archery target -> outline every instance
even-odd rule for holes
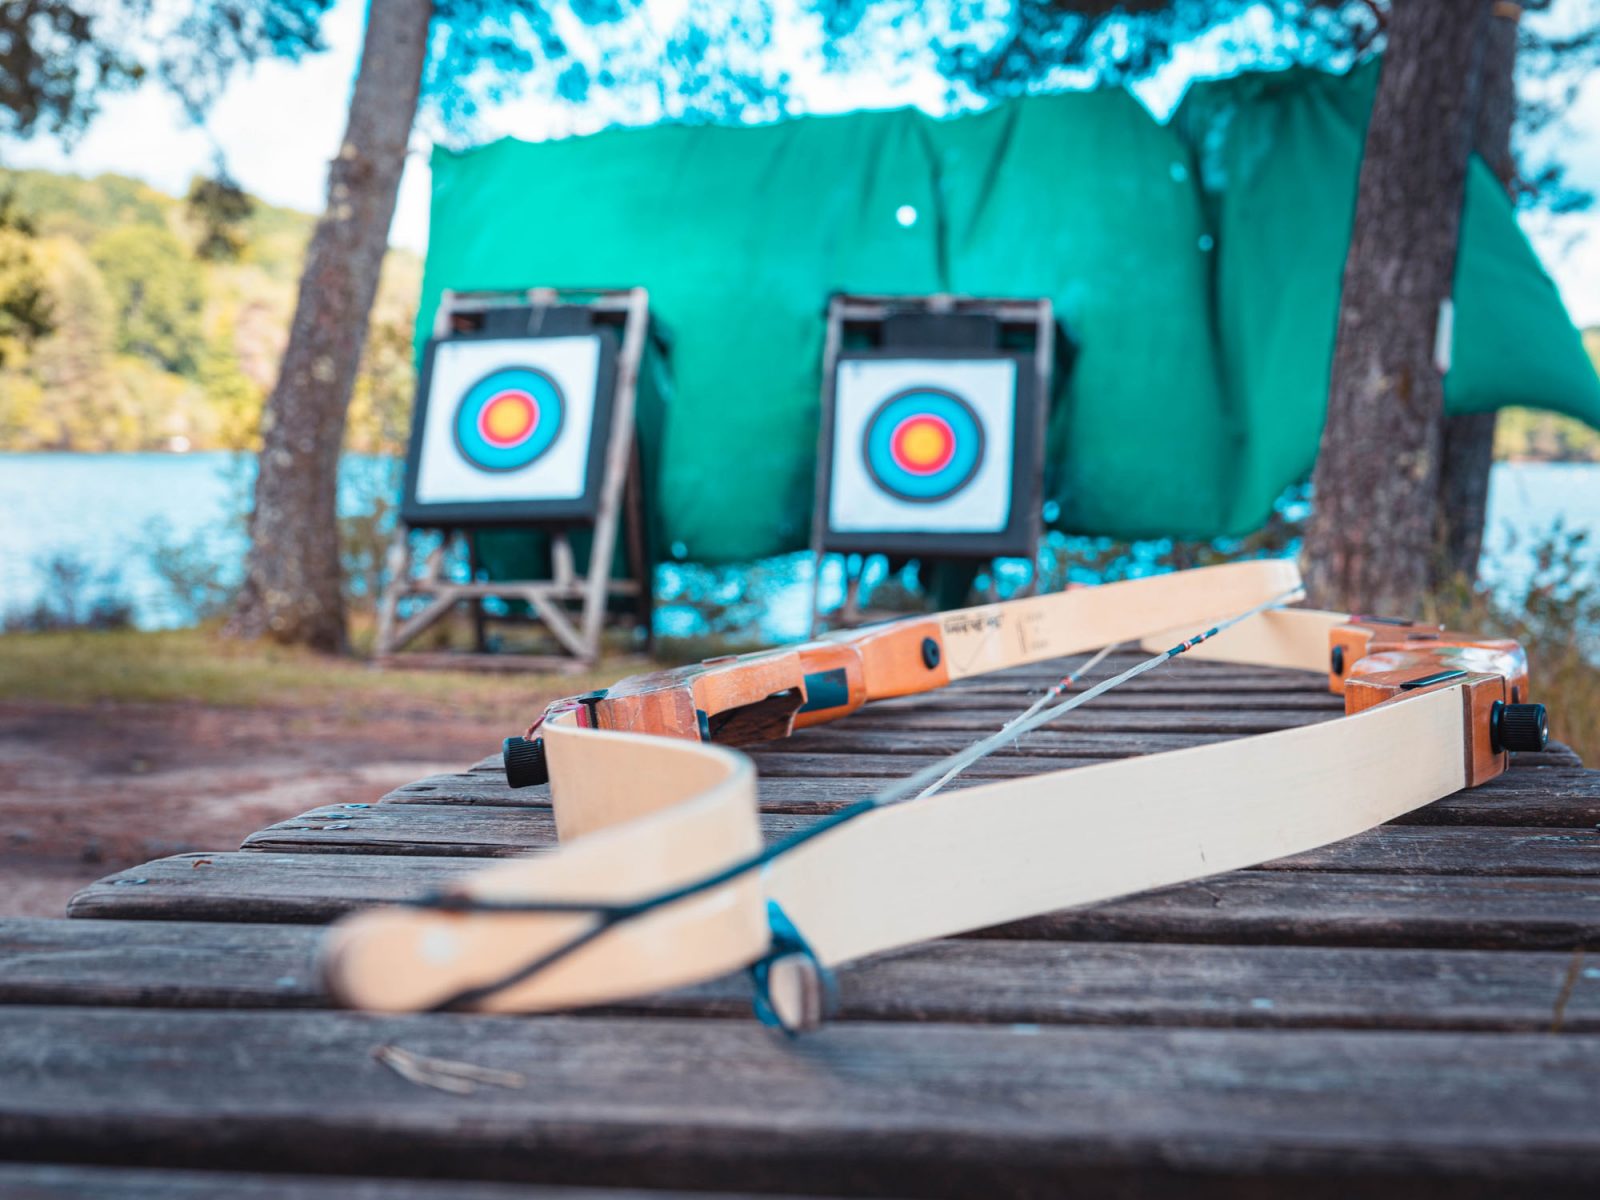
[[[473,385],[459,400],[453,428],[457,450],[465,461],[483,470],[495,472],[517,470],[531,465],[555,443],[560,431],[565,403],[560,387],[546,372],[530,366],[495,370]]]
[[[446,340],[435,344],[416,470],[415,501],[421,505],[495,504],[577,500],[587,489],[601,349],[596,336]]]
[[[835,389],[828,525],[839,533],[995,533],[1005,529],[1011,516],[1017,377],[1015,360],[998,359],[846,359],[839,363]]]
[[[932,503],[949,498],[968,484],[981,466],[984,456],[983,425],[971,405],[957,394],[924,385],[901,391],[884,400],[867,419],[861,452],[868,474],[885,493],[910,503]]]

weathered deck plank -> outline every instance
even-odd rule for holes
[[[1519,765],[1481,788],[1464,790],[1401,818],[1399,823],[1504,826],[1584,827],[1600,824],[1600,772],[1571,767]],[[758,783],[761,808],[768,812],[829,812],[883,787],[884,779],[895,775],[842,774],[822,778],[773,774],[767,761],[760,761]],[[524,792],[508,789],[502,781],[473,794],[474,802],[522,805]],[[453,786],[442,781],[416,799],[438,804],[456,803]],[[988,779],[980,772],[969,772],[952,781],[951,788],[974,786]],[[1073,769],[1090,764],[1055,762],[1030,764],[1037,770]],[[857,759],[858,769],[863,772],[880,767],[879,759]],[[549,805],[547,789],[525,789],[543,794],[529,800]],[[896,762],[897,774],[910,768],[902,762]],[[1016,764],[1027,764],[1029,760],[1009,760]],[[1019,767],[1012,775],[1027,773]]]
[[[1241,707],[1215,708],[1099,709],[1091,706],[1072,711],[1022,740],[1025,746],[1054,734],[1057,741],[1092,733],[1182,734],[1203,733],[1237,737],[1318,723],[1336,716],[1343,710],[1320,705],[1313,707]],[[842,722],[837,729],[854,735],[941,732],[957,731],[972,735],[994,731],[1001,723],[989,708],[943,708],[922,712],[909,708],[888,710],[873,704]],[[767,748],[775,750],[786,743],[774,742]]]
[[[1032,941],[940,941],[841,969],[836,1020],[914,1020],[1292,1028],[1438,1029],[1600,1032],[1600,966],[1572,953],[1251,946],[1113,945]],[[157,922],[12,920],[0,923],[0,1004],[248,1008],[330,1007],[315,964],[321,929],[304,926]],[[608,1012],[659,1012],[687,1016],[746,1016],[751,1005],[748,984],[740,974],[710,984],[610,1008]]]
[[[389,1179],[246,1174],[223,1171],[199,1171],[0,1163],[0,1195],[9,1200],[168,1200],[737,1200],[728,1193],[675,1193],[669,1198],[658,1192],[447,1181],[430,1182]]]
[[[428,1015],[398,1018],[315,1012],[223,1012],[21,1007],[0,1022],[0,1156],[77,1161],[130,1160],[179,1167],[409,1175],[625,1186],[814,1189],[897,1195],[1059,1195],[1065,1187],[1189,1195],[1236,1195],[1245,1179],[1306,1194],[1481,1195],[1528,1188],[1542,1195],[1591,1195],[1600,1182],[1600,1036],[1236,1031],[842,1023],[795,1042],[746,1021]],[[525,1085],[449,1096],[404,1080],[372,1057],[380,1044],[522,1074]]]
[[[481,808],[405,804],[376,806],[355,812],[340,807],[314,810],[267,827],[245,838],[243,849],[283,853],[439,854],[472,857],[508,856],[556,848],[557,838],[553,814],[549,808]],[[761,819],[763,836],[770,842],[807,827],[820,818],[814,815],[764,814]]]
[[[989,935],[1055,939],[1228,942],[1439,947],[1568,949],[1600,938],[1600,891],[1592,877],[1420,875],[1251,869],[1086,908],[1060,911],[1002,927]],[[171,856],[107,878],[77,893],[69,907],[70,916],[97,918],[322,923],[360,906],[404,899],[439,886],[473,868],[471,861],[447,856],[276,854],[243,851],[223,854]]]
[[[891,729],[852,731],[847,720],[837,727],[821,726],[796,732],[792,737],[751,748],[751,753],[763,767],[784,757],[833,757],[849,761],[869,754],[880,761],[905,756],[946,757],[972,744],[971,732],[957,730]],[[1021,757],[1032,759],[1121,759],[1231,740],[1241,734],[1221,732],[1160,733],[1125,733],[1090,731],[1067,733],[1042,730],[1029,734],[1018,747],[1005,747],[995,752],[986,762]]]
[[[355,812],[340,806],[314,810],[260,830],[246,839],[243,848],[280,853],[441,854],[483,857],[508,856],[554,848],[558,841],[550,809],[465,808],[456,805],[379,805]],[[1499,875],[1600,875],[1600,833],[1593,828],[1513,829],[1409,825],[1390,826],[1266,865],[1266,869],[1380,871],[1411,873],[1477,873]],[[764,837],[770,842],[811,826],[820,817],[768,812],[760,817]]]
[[[1402,818],[1399,823],[1570,828],[1600,825],[1600,772],[1563,767],[1518,766],[1485,786],[1461,792]],[[391,792],[382,799],[392,804],[469,805],[515,809],[549,807],[548,787],[515,790],[507,788],[497,766],[493,774],[482,770],[428,777]],[[758,780],[761,808],[768,813],[828,813],[882,787],[882,776],[845,775],[822,779],[772,775],[763,768]],[[970,772],[951,782],[952,789],[983,783],[985,776]],[[1056,762],[1040,769],[1061,769],[1071,764]],[[371,804],[350,810],[371,809]]]
[[[1214,688],[1171,690],[1113,690],[1096,699],[1093,704],[1069,713],[1062,721],[1086,720],[1095,712],[1112,712],[1122,716],[1177,712],[1202,713],[1226,709],[1281,712],[1302,711],[1342,713],[1344,700],[1320,685],[1312,691],[1297,683],[1287,687],[1280,682],[1274,687],[1220,690]],[[1031,702],[1042,688],[1015,688],[1002,692],[970,693],[970,689],[951,687],[935,692],[876,701],[847,719],[855,723],[878,717],[900,720],[965,719],[992,724],[995,715],[1002,713],[1008,701],[1021,705]],[[1124,686],[1131,688],[1146,677],[1140,677]]]

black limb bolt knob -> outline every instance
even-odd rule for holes
[[[520,737],[507,737],[503,743],[504,768],[508,785],[514,789],[548,783],[549,775],[542,738],[530,740]]]
[[[1491,711],[1490,723],[1491,744],[1496,752],[1508,751],[1517,752],[1539,751],[1545,749],[1548,739],[1548,725],[1545,705],[1533,703],[1507,703],[1496,701]]]

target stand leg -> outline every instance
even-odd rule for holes
[[[853,626],[860,621],[860,593],[861,577],[865,569],[865,556],[863,555],[861,572],[851,573],[846,561],[846,592],[841,612],[843,623],[847,626]]]
[[[812,558],[812,569],[810,599],[810,618],[808,632],[808,639],[815,639],[819,632],[821,616],[820,612],[822,573],[824,562],[824,553],[813,545]]]
[[[386,557],[387,583],[380,598],[376,617],[375,654],[380,660],[395,650],[395,627],[402,582],[409,578],[411,565],[409,546],[409,528],[402,522],[397,522]]]

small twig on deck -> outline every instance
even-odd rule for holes
[[[526,1079],[521,1073],[495,1069],[464,1062],[420,1055],[393,1045],[382,1045],[374,1049],[373,1057],[410,1082],[457,1095],[473,1095],[484,1084],[510,1089],[525,1087]]]
[[[1557,1033],[1561,1031],[1564,1021],[1565,1011],[1580,975],[1585,955],[1584,946],[1576,947],[1554,1004],[1553,1015],[1550,1032]]]

